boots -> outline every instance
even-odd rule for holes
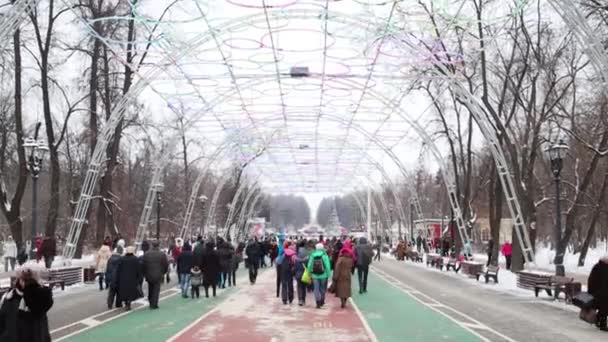
[[[607,316],[603,316],[598,315],[596,325],[600,330],[604,331],[608,331],[608,323]]]

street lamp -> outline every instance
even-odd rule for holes
[[[551,168],[554,178],[556,193],[556,222],[554,232],[554,244],[556,249],[556,253],[554,261],[557,276],[565,276],[565,269],[563,263],[563,254],[558,254],[558,245],[561,240],[562,230],[561,219],[560,196],[560,176],[563,165],[563,161],[568,150],[568,145],[564,143],[564,141],[560,139],[558,142],[549,147],[546,151],[551,163]]]
[[[205,231],[205,208],[206,202],[208,199],[208,197],[204,195],[202,195],[198,197],[198,199],[202,204],[202,218],[201,227],[199,230],[199,235],[203,236]]]
[[[156,239],[160,244],[160,225],[161,213],[160,211],[162,199],[162,194],[164,190],[164,185],[161,181],[161,183],[157,183],[155,187],[156,189],[157,214],[156,235]]]
[[[32,178],[33,183],[32,186],[32,218],[31,237],[30,258],[34,259],[34,252],[36,235],[37,217],[37,182],[42,165],[45,153],[49,150],[45,141],[31,138],[25,138],[23,145],[25,152],[28,157],[27,164],[27,168]]]

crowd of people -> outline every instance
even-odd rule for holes
[[[5,240],[1,242],[2,248],[0,248],[0,256],[4,261],[4,272],[14,271],[17,265],[24,265],[30,258],[30,254],[37,264],[43,261],[46,268],[50,270],[57,253],[57,241],[55,237],[39,235],[34,239],[34,248],[31,247],[32,243],[28,240],[19,248],[13,237],[9,235]]]

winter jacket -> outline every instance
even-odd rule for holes
[[[203,286],[213,286],[217,285],[218,280],[220,271],[220,260],[218,254],[214,249],[214,243],[207,243],[204,251],[203,251],[201,263],[199,266],[201,268],[203,275]]]
[[[278,242],[277,246],[278,250],[278,253],[276,261],[277,265],[281,263],[283,258],[284,252],[284,247],[285,235],[284,233],[280,233],[278,236]]]
[[[310,256],[308,263],[308,269],[310,270],[312,278],[315,279],[329,279],[331,274],[331,269],[330,260],[324,250],[315,250]],[[312,273],[314,259],[317,257],[321,257],[323,261],[325,270],[325,273],[319,275]]]
[[[355,248],[356,260],[356,265],[360,267],[364,267],[370,265],[372,261],[374,255],[373,248],[367,241],[366,237],[361,237],[358,244]]]
[[[143,273],[147,281],[153,283],[160,283],[163,279],[165,275],[168,271],[168,260],[166,255],[161,251],[157,248],[153,248],[153,249],[145,253],[143,257]]]
[[[200,270],[196,271],[193,269],[192,268],[190,272],[191,278],[191,286],[198,287],[202,285],[203,283],[203,275],[201,271]]]
[[[118,291],[120,301],[133,301],[139,298],[139,294],[138,287],[141,283],[143,278],[140,262],[136,256],[132,254],[127,254],[120,259],[117,266],[115,279],[112,280],[115,284],[115,287]]]
[[[179,256],[176,261],[177,263],[177,273],[180,274],[186,274],[190,273],[192,268],[195,264],[195,260],[193,251],[188,250],[184,250]]]
[[[107,268],[107,264],[109,260],[112,255],[112,253],[109,246],[105,245],[102,245],[100,249],[98,251],[95,257],[96,273],[105,273]]]
[[[17,256],[17,247],[16,243],[12,240],[8,240],[4,242],[3,247],[3,256],[6,258],[16,258]]]
[[[31,283],[24,288],[22,292],[16,289],[11,290],[4,295],[0,301],[0,341],[5,342],[50,342],[51,340],[48,323],[47,313],[53,305],[52,291],[48,288],[35,283]]]
[[[55,257],[56,255],[56,242],[54,238],[48,237],[46,238],[44,238],[44,239],[41,246],[42,250],[42,253],[41,251],[43,257]]]
[[[305,269],[307,266],[309,259],[309,255],[308,251],[304,248],[300,248],[297,255],[295,267],[295,276],[297,280],[301,280],[302,277]]]
[[[220,259],[220,264],[221,272],[227,273],[232,271],[234,254],[234,249],[230,243],[225,242],[220,245],[217,251],[218,255]]]
[[[247,245],[245,253],[246,253],[247,259],[248,264],[259,264],[260,261],[262,256],[260,247],[258,243],[254,241],[249,241],[251,242]]]
[[[121,259],[121,255],[115,253],[113,254],[112,254],[109,260],[108,260],[106,269],[105,276],[106,279],[109,284],[113,285],[113,280],[115,279],[116,275],[117,266]]]
[[[353,267],[354,263],[350,253],[346,252],[341,252],[335,267],[332,280],[335,283],[336,295],[339,298],[347,298],[351,297],[351,278],[352,274],[351,271]]]
[[[594,302],[597,308],[604,312],[608,312],[608,256],[603,258],[593,267],[588,279],[588,292],[595,298]]]
[[[296,259],[297,259],[294,248],[286,248],[284,252],[283,262],[279,266],[280,275],[281,279],[289,279],[295,275]]]
[[[504,243],[502,247],[502,254],[505,256],[511,256],[512,254],[512,244],[510,243]]]

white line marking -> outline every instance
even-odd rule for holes
[[[377,336],[375,334],[364,317],[362,313],[359,309],[352,297],[350,299],[351,306],[352,305],[356,312],[366,331],[372,342],[378,342]]]
[[[228,301],[234,296],[242,291],[251,287],[246,286],[240,288],[235,292],[224,299],[217,303],[215,307],[207,312],[199,318],[175,334],[165,342],[173,342],[178,338],[184,333],[196,325],[204,319],[209,316],[213,313],[217,311],[220,306],[221,305]],[[244,281],[243,278],[247,279],[249,274],[245,274],[238,279],[240,284]],[[265,271],[259,272],[258,277],[264,272]]]
[[[462,316],[475,323],[476,327],[483,327],[483,330],[489,331],[506,340],[512,342],[516,342],[516,341],[505,335],[493,329],[471,317],[451,307],[441,303],[433,298],[423,293],[419,294],[427,299],[434,304],[428,303],[415,296],[409,294],[401,288],[393,285],[395,287],[405,293],[410,297],[422,304],[442,315],[456,323],[458,325],[467,330],[484,341],[491,342],[489,339],[481,335],[470,327],[472,323],[468,323],[460,321],[448,314],[442,311],[437,309],[437,304],[441,305]],[[374,266],[372,266],[372,270],[382,279],[392,285],[389,278],[396,279],[390,275]]]
[[[135,308],[130,311],[124,311],[124,308],[115,309],[96,314],[85,318],[81,320],[59,328],[55,329],[50,332],[52,334],[78,324],[82,324],[87,325],[87,327],[73,332],[69,334],[56,339],[57,342],[61,341],[68,338],[97,326],[101,325],[126,315],[133,312],[138,311],[146,307],[145,305],[140,306],[142,307]],[[96,318],[107,314],[111,312],[115,312],[118,311],[123,311],[123,312],[115,316],[109,318],[102,321],[97,320]],[[179,293],[172,291],[175,289],[172,288],[161,291],[161,295],[170,292],[175,292],[169,295],[158,299],[161,301],[171,297]],[[147,301],[141,299],[133,303],[147,303]],[[94,321],[99,322],[96,324],[90,324]]]

